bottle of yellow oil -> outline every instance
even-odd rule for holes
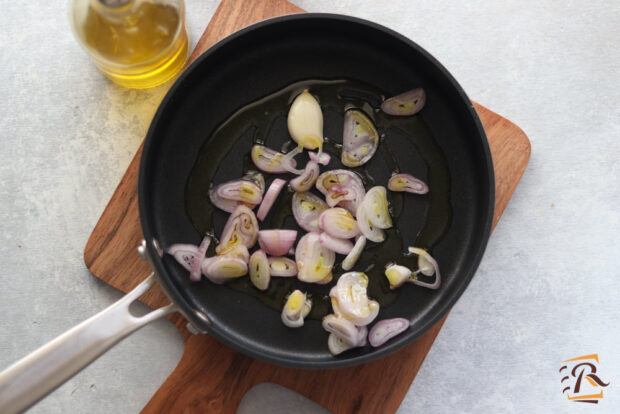
[[[75,34],[80,43],[104,75],[114,82],[125,87],[142,89],[156,86],[173,78],[183,67],[187,57],[188,47],[188,40],[184,22],[184,0],[73,0],[71,4],[71,19]]]

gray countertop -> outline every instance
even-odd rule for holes
[[[427,49],[451,71],[472,99],[509,118],[524,130],[532,142],[532,157],[522,180],[495,231],[476,276],[451,313],[398,412],[428,412],[571,412],[592,409],[598,413],[620,412],[620,299],[620,3],[616,1],[387,1],[298,1],[294,2],[307,10],[350,14],[375,21],[399,31]],[[120,293],[91,277],[81,258],[86,240],[142,140],[152,116],[169,85],[145,91],[126,90],[109,83],[96,70],[74,40],[67,19],[67,1],[46,2],[3,2],[0,18],[0,242],[0,369],[121,297]],[[138,413],[175,366],[182,353],[182,340],[172,325],[162,320],[129,337],[32,409],[32,413]],[[609,385],[597,407],[566,400],[558,371],[564,359],[595,353],[599,355],[598,375]],[[187,21],[192,43],[196,42],[219,2],[187,0]]]

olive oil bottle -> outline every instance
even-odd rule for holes
[[[74,32],[81,45],[104,75],[114,82],[124,87],[140,89],[154,87],[171,79],[182,69],[187,58],[188,42],[184,21],[184,0],[73,0],[71,4],[71,19]]]

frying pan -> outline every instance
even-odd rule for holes
[[[270,19],[241,30],[218,43],[196,60],[173,85],[155,115],[145,141],[140,167],[138,192],[140,217],[144,238],[141,254],[151,263],[153,274],[121,300],[18,362],[0,374],[0,404],[5,412],[16,412],[29,407],[130,333],[149,322],[174,311],[179,311],[197,328],[245,354],[280,365],[302,368],[333,368],[365,363],[393,352],[416,339],[443,317],[468,285],[482,257],[491,229],[494,201],[494,181],[492,161],[484,131],[471,102],[457,82],[439,62],[414,42],[382,26],[352,17],[324,14],[299,14]],[[443,273],[442,287],[434,292],[417,286],[405,286],[395,303],[382,309],[378,319],[400,316],[411,320],[410,329],[379,348],[364,347],[333,357],[326,347],[327,334],[318,320],[309,320],[302,329],[292,330],[283,326],[277,313],[251,295],[206,281],[190,283],[186,273],[170,256],[161,254],[161,247],[180,242],[198,242],[201,236],[187,215],[185,198],[186,184],[199,153],[215,129],[238,109],[290,84],[305,79],[354,79],[371,85],[389,96],[421,85],[427,91],[427,105],[418,115],[426,125],[443,156],[449,172],[449,188],[445,194],[451,205],[452,214],[447,230],[432,251]],[[172,304],[141,317],[131,316],[128,305],[157,282],[164,289]],[[218,167],[218,182],[239,178],[241,172],[230,165],[242,163],[242,152],[231,151]],[[412,148],[396,143],[393,151],[399,154],[411,154]],[[247,137],[239,137],[239,144],[249,150],[251,143]],[[326,131],[342,122],[326,120]],[[434,176],[428,179],[432,193]]]

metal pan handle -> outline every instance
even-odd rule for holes
[[[153,273],[125,296],[104,310],[66,332],[22,359],[0,373],[0,405],[2,413],[7,414],[18,413],[24,411],[88,365],[110,348],[129,334],[143,326],[177,309],[173,303],[140,317],[133,316],[129,310],[129,305],[147,291],[156,281]]]

